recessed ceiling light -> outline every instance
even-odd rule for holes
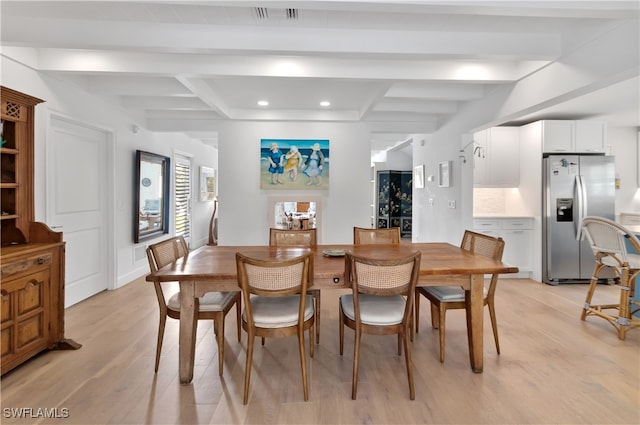
[[[269,102],[265,100],[260,100],[256,103],[260,106],[268,106],[269,104]]]
[[[320,106],[325,107],[327,107],[331,105],[331,102],[327,101],[321,101],[320,104]]]

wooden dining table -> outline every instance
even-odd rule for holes
[[[447,243],[402,243],[386,245],[320,245],[313,247],[233,246],[204,246],[189,253],[184,257],[146,276],[146,281],[179,282],[181,297],[179,344],[179,374],[181,384],[189,384],[193,378],[196,326],[195,299],[211,291],[239,291],[235,254],[240,252],[247,256],[264,259],[286,259],[314,251],[312,288],[323,290],[347,288],[344,277],[344,256],[335,255],[341,251],[349,251],[356,255],[382,259],[403,257],[418,251],[422,253],[418,286],[460,285],[465,289],[466,311],[470,364],[474,372],[481,373],[483,369],[483,291],[485,274],[518,273],[518,268],[466,250]]]

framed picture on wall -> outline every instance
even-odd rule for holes
[[[330,178],[330,144],[328,139],[260,139],[260,188],[267,190],[328,190]]]
[[[450,187],[451,167],[451,161],[443,161],[438,164],[438,187]]]
[[[214,200],[216,192],[216,183],[215,170],[209,167],[201,166],[200,169],[200,197],[199,199],[201,202],[212,201]]]
[[[419,165],[414,167],[413,178],[413,183],[415,188],[424,188],[424,165]]]

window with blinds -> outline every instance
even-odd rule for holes
[[[190,213],[189,209],[191,194],[191,167],[189,162],[176,161],[175,170],[175,236],[183,236],[187,241],[190,237]]]

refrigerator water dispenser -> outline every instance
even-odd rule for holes
[[[573,198],[556,198],[556,222],[573,222]]]

